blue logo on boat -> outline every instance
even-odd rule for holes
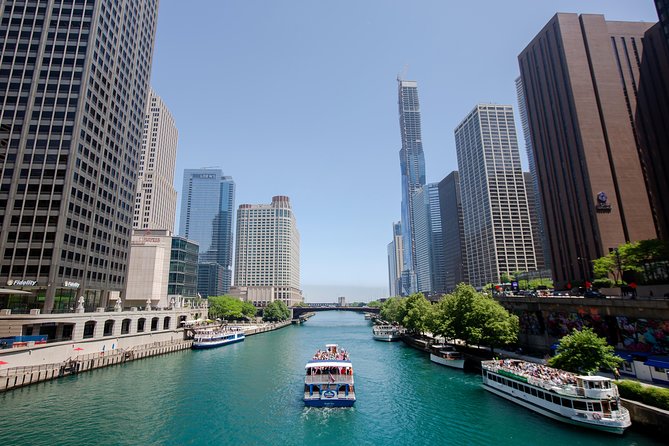
[[[326,398],[334,398],[336,395],[335,391],[331,390],[327,390],[323,392],[323,397]]]

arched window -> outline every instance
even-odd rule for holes
[[[94,336],[96,321],[91,320],[85,323],[83,337],[84,339],[89,338],[93,338]]]
[[[121,330],[121,334],[127,334],[131,331],[130,330],[131,319],[125,319],[122,321]]]
[[[163,330],[167,330],[170,329],[171,318],[169,317],[165,317],[163,323]]]
[[[159,319],[158,317],[154,317],[151,321],[151,331],[157,331],[158,329]]]
[[[144,318],[139,318],[137,324],[137,333],[144,332],[145,327],[145,323],[146,319]]]
[[[111,336],[113,332],[113,329],[115,321],[111,319],[110,320],[106,320],[104,326],[103,336]]]

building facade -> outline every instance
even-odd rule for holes
[[[439,199],[438,183],[430,183],[416,190],[413,197],[415,253],[417,287],[417,291],[428,294],[443,292],[445,288],[443,243]]]
[[[528,119],[539,182],[540,193],[552,258],[551,264],[556,287],[566,287],[575,282],[584,282],[592,278],[591,263],[624,242],[656,238],[660,228],[659,215],[662,210],[653,205],[643,158],[638,155],[644,150],[638,143],[638,134],[634,119],[639,75],[640,56],[645,52],[643,37],[652,23],[608,22],[600,15],[560,14],[554,16],[519,56],[519,61]]]
[[[134,229],[131,241],[131,255],[128,270],[127,287],[123,302],[124,307],[148,307],[146,306],[165,308],[169,306],[168,293],[168,285],[172,245],[172,233],[168,230],[150,230]]]
[[[41,307],[44,312],[69,308],[81,295],[87,308],[106,307],[110,293],[117,295],[125,289],[135,200],[136,182],[157,20],[158,0],[105,0],[94,2],[17,0],[3,2],[0,14],[0,41],[3,56],[0,68],[0,90],[3,102],[0,135],[0,235],[0,283],[11,288],[20,288],[31,293],[32,299],[26,308]]]
[[[397,222],[393,224],[393,240],[388,245],[388,257],[389,279],[389,296],[400,296],[401,288],[401,276],[403,269],[403,252],[401,222]]]
[[[469,282],[467,267],[464,237],[464,220],[462,210],[459,175],[458,171],[453,171],[438,184],[439,198],[439,206],[442,229],[444,264],[444,291],[449,292],[455,289],[458,284]]]
[[[180,236],[172,236],[172,242],[168,286],[168,301],[182,307],[185,302],[197,299],[198,273],[198,263],[199,247],[197,243]]]
[[[521,169],[517,139],[512,107],[508,105],[478,104],[455,129],[455,134],[464,221],[464,235],[469,281],[473,286],[481,287],[489,283],[498,283],[502,274],[536,270],[536,264],[530,219],[523,175]]]
[[[221,281],[218,280],[219,268],[206,267],[207,271],[216,272],[217,277],[209,279],[200,273],[200,284],[197,289],[203,297],[222,295],[228,293],[231,285],[232,274],[233,226],[235,185],[231,177],[223,176],[223,172],[218,169],[186,169],[184,173],[179,234],[199,244],[199,263],[217,263],[223,267]]]
[[[520,76],[515,80],[519,114],[520,115],[529,169],[529,174],[525,174],[525,182],[529,208],[532,221],[533,235],[535,246],[535,253],[538,270],[550,269],[550,244],[544,228],[544,220],[540,197],[539,181],[536,166],[535,155],[532,146],[532,140],[527,115],[527,110],[522,81]]]
[[[173,233],[176,211],[177,192],[174,186],[174,175],[176,162],[178,138],[178,131],[173,117],[163,100],[151,89],[145,115],[142,145],[140,155],[133,225],[133,229],[166,229]]]
[[[402,191],[401,218],[403,237],[403,266],[401,295],[407,295],[416,291],[417,286],[415,250],[414,209],[413,196],[416,191],[426,183],[425,162],[422,144],[420,108],[418,97],[417,82],[398,79],[398,95],[399,117],[402,146],[400,152],[401,182]]]
[[[234,282],[236,295],[244,297],[258,306],[264,306],[273,301],[280,300],[290,307],[304,301],[300,287],[300,240],[295,217],[288,196],[273,196],[271,204],[243,204],[238,207],[236,237]]]

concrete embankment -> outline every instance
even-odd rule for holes
[[[4,391],[81,372],[149,357],[178,351],[191,348],[192,340],[173,340],[140,345],[126,349],[118,349],[97,353],[80,355],[62,362],[48,364],[17,367],[6,370],[4,375],[0,375],[0,391]]]
[[[135,336],[133,340],[134,345],[104,350],[93,353],[73,355],[61,361],[48,363],[28,363],[28,358],[35,359],[39,354],[43,360],[50,357],[57,357],[63,353],[59,350],[65,349],[71,354],[78,349],[82,351],[99,349],[95,341],[88,343],[82,342],[75,344],[83,347],[74,348],[74,344],[63,346],[41,346],[34,351],[17,352],[13,355],[4,355],[0,357],[11,357],[13,363],[19,363],[22,359],[26,365],[14,367],[0,371],[0,392],[69,375],[149,357],[190,349],[193,341],[189,339],[172,339],[142,344],[141,337]],[[282,322],[250,326],[244,329],[246,336],[250,336],[282,328],[291,324],[291,320]],[[56,349],[51,353],[47,353],[49,348]]]
[[[632,400],[622,399],[622,405],[629,410],[631,419],[633,424],[632,428],[654,436],[654,437],[667,439],[669,436],[669,411],[664,410],[643,404]]]

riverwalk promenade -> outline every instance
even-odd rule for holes
[[[49,344],[33,344],[10,349],[0,350],[0,392],[73,374],[163,354],[171,353],[191,348],[192,341],[187,335],[188,328],[174,328],[157,333],[135,334],[127,337],[115,338],[110,348],[106,348],[105,340],[90,340],[68,341]],[[291,320],[281,322],[236,324],[243,327],[246,337],[270,331],[290,325]]]

